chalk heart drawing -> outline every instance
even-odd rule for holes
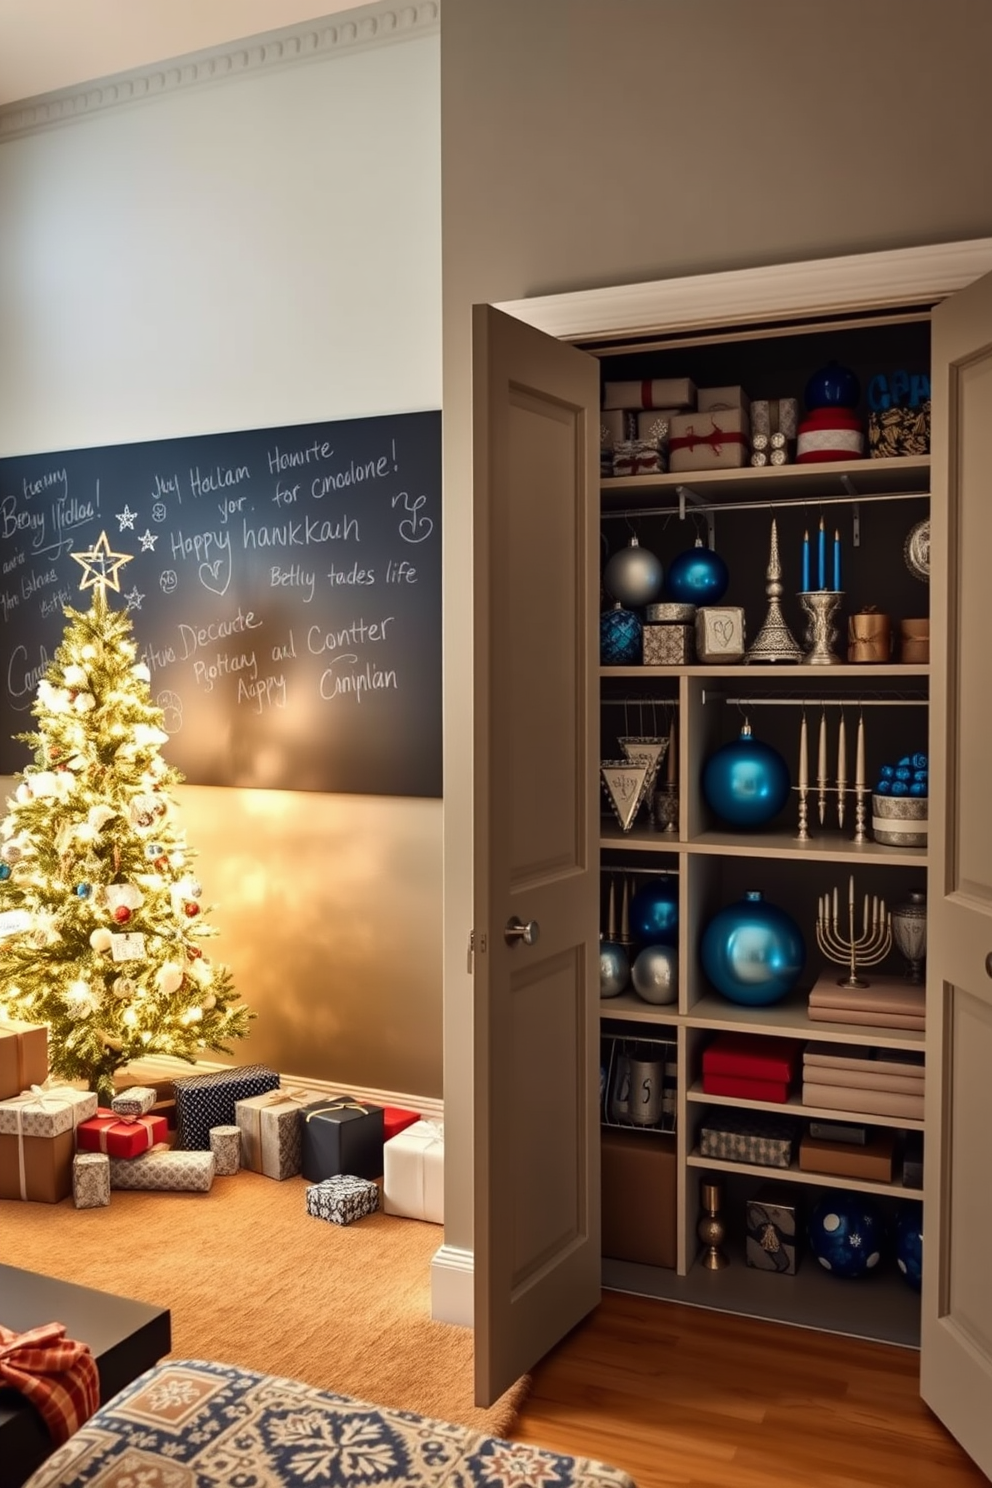
[[[202,562],[198,569],[200,582],[205,588],[219,596],[223,596],[228,590],[231,578],[231,567],[228,562],[226,574],[222,577],[221,570],[224,560],[218,559],[211,562]]]
[[[722,646],[726,647],[732,641],[734,632],[734,621],[729,620],[717,620],[713,622],[713,630],[716,637]]]

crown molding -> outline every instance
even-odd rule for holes
[[[578,342],[651,333],[784,320],[849,310],[936,303],[992,269],[992,238],[971,240],[639,283],[500,302],[495,307],[556,337]]]
[[[348,55],[373,46],[430,34],[440,29],[440,0],[418,0],[412,4],[379,3],[237,41],[13,103],[0,107],[0,143],[106,111],[199,87],[316,58]]]

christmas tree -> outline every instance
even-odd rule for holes
[[[234,989],[230,970],[204,956],[201,941],[218,933],[208,916],[170,789],[183,779],[161,756],[163,713],[151,701],[149,669],[138,659],[129,613],[110,609],[106,589],[120,590],[119,572],[130,556],[112,553],[105,532],[89,551],[71,555],[85,568],[80,588],[94,591],[89,611],[66,610],[67,629],[31,706],[39,731],[16,736],[32,748],[34,762],[22,772],[0,829],[0,1014],[48,1025],[50,1071],[63,1079],[82,1079],[109,1105],[115,1071],[139,1055],[167,1054],[193,1060],[205,1049],[229,1052],[227,1040],[245,1036],[251,1016]]]

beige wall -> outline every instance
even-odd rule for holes
[[[440,402],[439,42],[436,27],[415,36],[273,66],[113,108],[0,142],[0,455],[439,408]],[[232,1056],[349,1087],[435,1098],[441,1096],[441,801],[185,787],[179,792],[184,825],[219,935],[211,954],[231,964],[236,984],[258,1019]]]
[[[442,155],[447,648],[445,954],[446,1243],[471,1248],[471,984],[465,970],[465,935],[472,918],[471,884],[460,866],[471,859],[471,633],[471,486],[469,316],[472,303],[992,234],[989,161],[992,156],[992,7],[984,0],[835,0],[827,6],[771,0],[444,0],[442,31]]]

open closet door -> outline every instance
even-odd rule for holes
[[[988,626],[992,513],[989,439],[992,428],[992,276],[987,276],[939,304],[933,315],[933,469],[930,541],[938,558],[933,567],[931,676],[932,781],[939,782],[943,808],[931,811],[928,924],[927,1085],[925,1183],[921,1391],[926,1401],[987,1475],[992,1477],[992,1290],[990,1283],[992,1187],[989,1176],[989,1135],[992,1130],[992,776],[988,766],[992,723],[992,648]]]
[[[475,644],[474,829],[474,1234],[476,1401],[487,1405],[523,1374],[598,1303],[600,1295],[599,1144],[598,765],[598,365],[591,357],[489,307],[477,306],[473,322]]]

